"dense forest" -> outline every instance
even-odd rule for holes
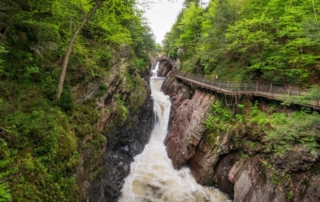
[[[320,19],[319,0],[290,0],[286,1],[278,0],[213,0],[205,7],[201,5],[201,1],[187,0],[184,8],[178,17],[175,23],[163,42],[165,52],[171,57],[181,59],[180,70],[208,75],[219,75],[220,78],[238,80],[263,79],[261,80],[283,83],[293,83],[298,85],[319,84],[320,72]]]
[[[149,64],[149,55],[155,48],[153,35],[135,0],[40,0],[0,0],[0,201],[74,201],[77,197],[77,184],[74,176],[75,170],[79,163],[79,146],[85,134],[92,134],[94,140],[93,144],[100,144],[106,138],[99,133],[94,125],[100,115],[92,102],[77,104],[72,93],[74,87],[84,86],[115,71],[115,64],[120,61],[128,63],[123,73],[131,90],[134,89],[134,77],[143,73]],[[117,106],[124,120],[129,111],[124,104]],[[109,86],[100,85],[95,97],[103,96]],[[57,94],[59,78],[62,78],[62,95]],[[64,64],[67,68],[65,78],[60,77]],[[66,54],[67,50],[72,51],[70,59]]]

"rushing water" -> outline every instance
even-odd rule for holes
[[[125,180],[122,190],[121,189],[122,195],[121,202],[190,202],[217,201],[221,202],[228,201],[227,197],[216,189],[199,185],[191,174],[189,168],[184,168],[180,170],[176,170],[173,168],[171,160],[167,156],[166,148],[164,144],[164,140],[167,133],[167,128],[169,120],[170,109],[171,103],[168,96],[161,92],[161,86],[164,78],[155,76],[159,65],[158,63],[153,71],[152,70],[153,75],[150,82],[152,93],[151,95],[154,101],[154,110],[156,117],[156,123],[151,135],[150,141],[145,147],[142,153],[136,156],[133,163],[131,163],[131,170],[129,175]]]

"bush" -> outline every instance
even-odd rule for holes
[[[217,133],[220,131],[228,131],[232,126],[232,113],[228,110],[224,108],[221,102],[216,102],[212,105],[211,109],[210,114],[206,121],[205,122],[206,128],[208,128],[208,129],[216,132]]]
[[[273,129],[266,131],[266,136],[263,140],[268,143],[270,148],[274,150],[277,154],[284,154],[288,150],[295,144],[300,144],[312,151],[316,151],[320,146],[316,138],[320,136],[319,131],[315,128],[315,124],[320,123],[320,118],[319,114],[315,112],[312,114],[307,114],[304,112],[295,112],[286,117],[286,121],[283,120],[284,116],[280,119],[281,121],[273,123]]]

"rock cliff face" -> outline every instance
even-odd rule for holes
[[[92,139],[93,134],[88,133],[79,144],[81,152],[80,161],[77,172],[77,180],[80,188],[79,193],[79,201],[92,201],[94,202],[117,201],[121,190],[124,179],[130,172],[130,164],[133,160],[134,156],[142,152],[145,145],[148,141],[154,124],[153,109],[153,104],[150,95],[150,90],[146,81],[137,75],[127,75],[125,62],[120,61],[112,68],[116,71],[98,81],[95,81],[82,88],[78,87],[73,90],[78,103],[94,102],[92,110],[96,110],[99,115],[96,120],[96,133],[100,133],[103,138],[96,140]],[[108,86],[99,96],[96,96],[100,86]]]
[[[169,61],[160,64],[160,72],[167,78],[163,85],[163,91],[170,96],[172,102],[171,117],[169,125],[169,130],[165,142],[168,154],[175,168],[179,169],[184,166],[190,167],[192,173],[196,179],[200,184],[212,186],[213,185],[225,192],[236,202],[252,202],[259,201],[263,202],[276,201],[297,201],[313,202],[320,201],[320,192],[319,187],[320,173],[319,152],[312,152],[303,148],[297,147],[289,151],[282,157],[271,154],[261,140],[264,131],[256,131],[255,126],[248,125],[247,127],[237,131],[221,132],[212,137],[206,129],[204,123],[208,115],[211,106],[215,101],[219,100],[219,96],[185,84],[175,78],[174,75],[175,68],[170,67]],[[261,143],[262,146],[249,146],[253,140]]]

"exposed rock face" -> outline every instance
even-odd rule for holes
[[[112,69],[116,69],[112,74],[98,81],[95,81],[82,88],[78,87],[73,88],[73,93],[76,97],[77,103],[89,102],[95,100],[96,109],[99,113],[96,125],[98,133],[103,134],[105,138],[100,140],[94,140],[92,134],[88,134],[84,139],[80,145],[81,150],[80,163],[77,172],[77,181],[79,185],[79,201],[90,201],[94,202],[117,201],[125,178],[130,173],[130,164],[133,160],[134,156],[142,152],[145,145],[149,140],[154,123],[153,108],[153,103],[150,97],[150,90],[145,81],[137,75],[131,75],[135,82],[132,86],[126,79],[126,66],[125,62],[121,61]],[[101,97],[96,96],[100,86],[108,86]],[[97,144],[92,143],[91,141],[102,141]]]
[[[168,73],[172,70],[175,69],[175,61],[169,58],[165,57],[157,59],[161,62],[160,63],[159,68],[157,73],[159,77],[167,77]]]
[[[203,139],[199,145],[196,149],[195,154],[190,160],[190,165],[191,171],[199,183],[205,185],[212,185],[213,181],[213,175],[217,172],[223,173],[219,170],[220,166],[215,172],[215,167],[217,163],[220,158],[220,156],[228,154],[233,147],[233,146],[229,141],[231,135],[227,133],[223,133],[217,137],[213,140],[209,138]],[[212,146],[214,140],[215,142],[214,146]],[[225,167],[221,168],[225,170]]]
[[[214,184],[215,187],[219,187],[220,190],[226,193],[228,193],[231,198],[233,198],[234,194],[234,188],[233,184],[228,178],[229,173],[235,163],[239,160],[241,155],[238,153],[231,153],[220,157],[218,162],[217,162],[214,170],[214,174],[213,178]]]
[[[307,168],[311,166],[318,160],[319,160],[319,153],[313,152],[301,146],[296,146],[291,150],[287,151],[284,156],[276,156],[272,159],[272,163],[274,164],[276,168],[283,170],[286,172],[297,172],[306,171]]]
[[[264,166],[262,161],[259,157],[255,157],[240,161],[234,165],[229,174],[229,178],[232,183],[234,183],[234,201],[284,201],[285,197],[278,186],[274,185],[270,179],[270,177],[272,174],[269,169]]]
[[[118,128],[115,133],[109,134],[108,144],[106,148],[105,159],[102,165],[99,165],[104,169],[102,177],[94,181],[91,190],[92,194],[91,195],[92,201],[117,201],[120,195],[119,191],[121,190],[125,177],[130,173],[130,164],[135,156],[143,151],[144,145],[146,145],[149,139],[154,123],[152,99],[148,99],[140,109],[139,114],[131,114],[122,127]],[[93,199],[98,196],[99,196],[98,200]]]
[[[230,171],[228,176],[234,185],[234,201],[277,201],[281,202],[288,201],[300,202],[298,201],[311,202],[316,202],[320,200],[320,190],[319,186],[320,174],[314,175],[310,172],[290,173],[283,172],[277,173],[270,165],[266,167],[267,161],[262,159],[259,155],[251,158],[243,159],[236,163]]]
[[[196,90],[192,98],[184,100],[178,108],[174,112],[174,116],[171,127],[167,135],[165,142],[167,149],[168,155],[172,160],[174,167],[178,169],[185,165],[190,158],[194,155],[196,147],[199,143],[205,130],[205,125],[203,124],[206,118],[207,113],[214,99],[214,97],[199,90]]]

